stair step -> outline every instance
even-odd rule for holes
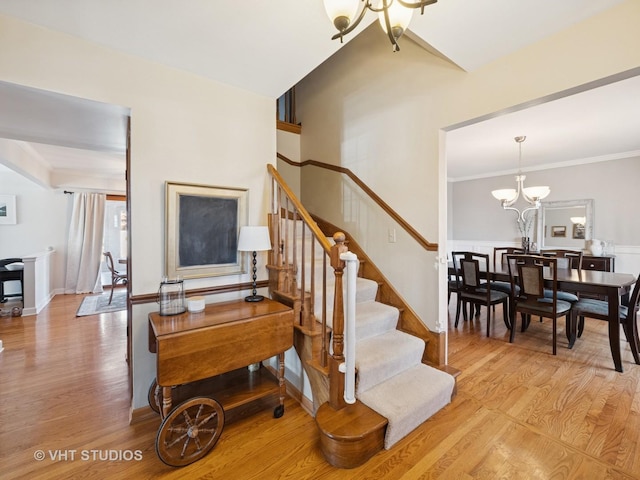
[[[395,307],[377,302],[373,301],[358,303],[356,307],[356,335],[357,341],[359,341],[396,329],[399,316],[399,310]]]
[[[385,418],[357,400],[356,403],[345,407],[339,410],[334,410],[327,402],[320,406],[316,415],[316,421],[320,431],[320,447],[323,454],[329,463],[335,467],[348,469],[360,466],[383,448],[385,429],[387,422]]]
[[[357,391],[356,396],[377,385],[420,363],[425,347],[424,341],[419,338],[397,330],[391,330],[385,333],[356,342]]]
[[[362,393],[358,394],[358,398],[365,404],[388,419],[388,423],[384,448],[388,449],[445,406],[450,403],[455,383],[454,377],[442,371],[423,364],[418,364]]]

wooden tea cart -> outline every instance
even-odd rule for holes
[[[149,403],[152,408],[161,414],[162,420],[156,439],[156,452],[163,462],[172,466],[184,466],[199,460],[214,447],[222,432],[225,422],[277,403],[273,417],[280,418],[284,412],[285,385],[284,380],[284,353],[293,344],[293,309],[266,297],[262,302],[247,302],[240,300],[206,305],[204,312],[164,316],[156,312],[149,314],[149,350],[156,355],[156,379],[149,388]],[[266,367],[250,368],[261,361],[277,355],[279,359],[279,368],[274,376]]]

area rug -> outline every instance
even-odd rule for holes
[[[124,310],[127,308],[126,301],[126,289],[119,289],[114,292],[111,304],[107,303],[109,302],[110,291],[106,291],[105,293],[98,295],[86,296],[83,300],[77,311],[76,316],[85,316],[103,313],[109,313]]]

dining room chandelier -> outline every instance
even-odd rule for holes
[[[503,209],[508,210],[513,210],[518,212],[518,221],[525,222],[524,214],[528,211],[539,209],[542,199],[546,198],[550,193],[550,188],[547,186],[542,186],[524,187],[524,181],[526,176],[521,174],[522,154],[522,144],[525,140],[527,136],[517,136],[515,139],[519,146],[519,156],[518,173],[516,176],[517,189],[498,189],[491,192],[494,198],[501,202]],[[531,207],[525,209],[521,211],[517,208],[513,206],[521,195]]]
[[[343,43],[343,37],[353,31],[360,23],[368,10],[378,14],[379,23],[393,45],[393,52],[401,50],[397,41],[407,29],[413,15],[414,10],[420,8],[422,15],[424,11],[424,7],[436,3],[438,0],[418,0],[414,1],[396,0],[323,0],[327,14],[339,33],[333,36],[332,40],[339,39]],[[365,4],[358,13],[360,3]]]

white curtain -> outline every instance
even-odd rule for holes
[[[67,262],[65,288],[65,293],[98,293],[103,292],[100,271],[100,267],[103,256],[102,252],[106,195],[97,193],[73,193],[74,200],[71,218],[67,248]]]

